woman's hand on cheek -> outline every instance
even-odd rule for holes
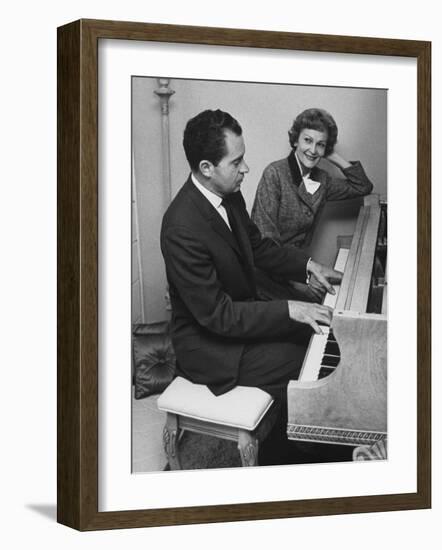
[[[335,151],[334,151],[327,156],[325,158],[330,162],[341,169],[345,169],[351,166],[351,165],[347,160],[342,157]]]

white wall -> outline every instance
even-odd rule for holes
[[[174,196],[183,184],[189,172],[182,145],[183,130],[188,120],[203,110],[219,108],[232,114],[241,124],[246,145],[246,160],[250,169],[242,188],[249,211],[252,207],[258,183],[264,169],[270,162],[287,156],[290,151],[288,132],[296,115],[308,107],[323,107],[335,117],[339,131],[337,149],[345,159],[361,161],[375,187],[374,192],[387,196],[387,90],[269,84],[170,79],[170,86],[175,92],[170,101],[170,140],[172,195]],[[164,320],[167,314],[163,297],[166,284],[162,258],[158,243],[159,231],[168,193],[162,185],[161,132],[159,101],[154,92],[157,87],[156,78],[134,78],[133,83],[133,105],[135,168],[137,185],[146,318],[150,321]],[[361,200],[328,204],[312,244],[312,255],[319,261],[331,264],[336,254],[336,236],[352,234]],[[335,168],[323,160],[323,167],[336,175],[343,175]]]
[[[257,549],[286,548],[370,549],[399,548],[406,550],[435,547],[440,538],[442,481],[441,477],[442,407],[439,393],[441,385],[441,323],[438,308],[441,304],[440,280],[441,276],[440,215],[434,216],[434,327],[433,350],[435,397],[433,402],[434,510],[280,520],[89,533],[77,533],[55,523],[56,374],[56,254],[55,250],[56,82],[56,26],[81,17],[323,33],[433,40],[433,115],[434,119],[433,204],[437,215],[441,205],[442,164],[438,152],[442,150],[440,127],[442,117],[442,42],[436,2],[388,2],[377,0],[357,4],[350,0],[318,1],[314,4],[274,1],[260,5],[254,0],[241,2],[228,0],[211,5],[205,0],[171,1],[161,3],[112,0],[78,0],[74,3],[42,2],[19,1],[3,4],[2,59],[1,116],[2,144],[0,220],[2,244],[1,297],[1,366],[2,456],[1,543],[5,548],[94,549],[100,545],[110,549],[133,548],[232,549],[245,546]],[[408,145],[404,135],[404,157]]]
[[[162,216],[167,206],[168,189],[164,189],[162,172],[161,129],[161,114],[159,106],[159,100],[153,90],[157,88],[155,79],[146,79],[133,78],[133,145],[134,173],[137,184],[136,191],[140,246],[140,255],[144,304],[137,306],[135,294],[133,297],[133,309],[144,309],[145,317],[145,322],[156,322],[166,320],[168,316],[165,298],[167,286],[164,264],[161,253],[159,236]]]

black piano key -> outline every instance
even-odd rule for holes
[[[339,356],[324,354],[322,358],[321,365],[326,366],[335,367],[339,364],[340,358]]]
[[[334,336],[332,329],[330,329],[327,339],[324,351],[322,358],[319,372],[318,379],[324,378],[331,374],[335,369],[338,365],[340,361],[340,352],[339,347]]]
[[[340,352],[339,347],[336,341],[327,341],[325,348],[325,353],[331,355],[339,356]]]
[[[332,373],[335,369],[330,367],[321,367],[319,371],[318,379],[321,379],[327,376]]]

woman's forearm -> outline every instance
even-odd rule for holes
[[[346,160],[337,153],[336,152],[332,152],[329,156],[326,157],[326,159],[336,166],[342,170],[343,170],[350,167],[351,163]]]

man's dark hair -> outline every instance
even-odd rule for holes
[[[202,160],[207,160],[211,162],[216,166],[226,153],[225,138],[225,130],[229,130],[238,136],[242,135],[242,129],[238,122],[229,113],[219,110],[206,110],[189,120],[184,131],[183,144],[186,156],[192,171],[197,171]]]
[[[301,132],[304,128],[311,129],[323,132],[327,132],[328,137],[324,155],[326,156],[333,152],[335,145],[337,141],[338,129],[335,121],[329,113],[323,109],[315,108],[311,108],[304,111],[297,116],[289,132],[289,138],[290,144],[293,148],[295,147]]]

